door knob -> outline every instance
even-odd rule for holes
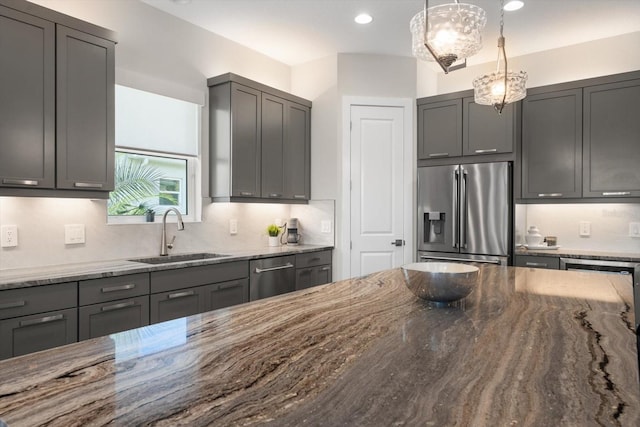
[[[396,240],[391,242],[391,245],[393,245],[397,247],[402,246],[405,244],[405,241],[401,239],[396,239]]]

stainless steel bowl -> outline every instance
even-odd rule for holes
[[[406,286],[418,297],[426,300],[441,303],[447,303],[459,300],[470,294],[478,283],[479,270],[477,267],[461,263],[437,262],[419,262],[401,266],[403,273]]]

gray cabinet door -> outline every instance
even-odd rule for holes
[[[5,359],[76,342],[78,333],[78,325],[77,308],[68,309],[43,313],[0,321],[0,359]]]
[[[331,282],[331,265],[325,265],[324,266],[320,266],[305,268],[300,268],[296,270],[296,290],[306,289],[315,286]]]
[[[114,161],[115,151],[114,128],[114,94],[115,50],[114,43],[94,36],[58,25],[57,30],[57,63],[56,78],[57,102],[56,134],[57,188],[84,190],[114,190]]]
[[[462,99],[455,99],[453,100],[441,101],[418,105],[418,159],[431,159],[445,157],[462,156]]]
[[[528,95],[523,102],[522,135],[522,197],[526,199],[581,198],[582,192],[582,89],[576,89]]]
[[[204,295],[204,287],[195,287],[157,294],[150,295],[150,321],[152,324],[201,313],[205,311]]]
[[[85,306],[79,308],[79,339],[84,340],[149,325],[149,298],[146,296],[142,296],[125,300],[112,301],[107,303]]]
[[[284,170],[286,166],[284,163],[287,101],[281,98],[264,93],[262,93],[261,101],[262,105],[261,137],[262,141],[261,150],[261,193],[263,198],[268,198],[281,199],[284,195]]]
[[[640,79],[622,82],[584,88],[584,125],[583,158],[584,164],[583,197],[640,197]]]
[[[504,107],[502,114],[498,114],[492,106],[482,105],[476,104],[473,97],[463,98],[463,155],[477,155],[503,153],[509,153],[513,151],[515,137],[516,104],[509,104]]]
[[[0,114],[0,186],[11,187],[24,187],[55,188],[55,37],[54,24],[4,7],[0,6]]]
[[[232,128],[231,139],[231,160],[232,164],[231,173],[231,196],[260,198],[261,192],[260,182],[261,178],[261,93],[251,88],[231,82],[231,124]]]
[[[249,301],[249,284],[248,279],[243,279],[239,280],[231,281],[221,283],[213,284],[205,287],[204,291],[205,311],[210,311],[244,303]]]
[[[301,200],[310,200],[310,121],[311,111],[309,107],[290,102],[287,102],[286,129],[286,137],[284,153],[284,197],[288,199]]]

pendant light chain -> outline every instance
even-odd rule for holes
[[[508,85],[508,65],[505,47],[505,40],[503,35],[504,19],[504,0],[500,0],[501,6],[500,29],[500,35],[499,42],[502,53],[504,60],[504,92],[502,102],[498,105],[493,106],[500,115],[506,103],[506,99],[508,90],[507,83]]]

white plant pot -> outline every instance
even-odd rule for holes
[[[280,246],[280,241],[279,236],[268,236],[268,243],[269,247],[276,247]]]

